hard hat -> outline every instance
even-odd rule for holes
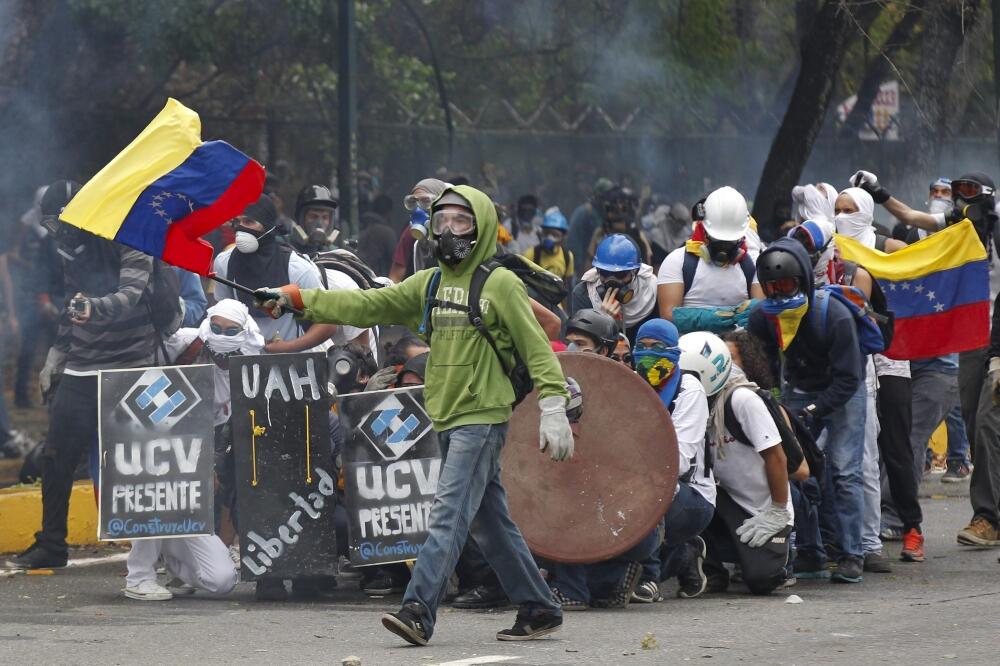
[[[706,233],[713,239],[721,241],[736,241],[742,239],[746,234],[749,224],[749,213],[746,201],[742,194],[730,186],[725,186],[710,193],[704,203],[704,218],[703,223]]]
[[[598,246],[592,265],[599,270],[614,273],[637,270],[641,267],[639,250],[634,241],[624,234],[614,234],[605,238]]]
[[[729,376],[732,365],[731,353],[727,344],[719,337],[709,332],[700,331],[688,333],[680,337],[678,344],[681,350],[679,362],[682,371],[695,373],[708,396],[712,396],[723,388]]]

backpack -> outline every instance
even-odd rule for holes
[[[574,262],[574,256],[571,251],[563,247],[560,248],[563,255],[567,267]],[[539,244],[533,247],[533,263],[540,265],[542,248]]]
[[[888,309],[888,303],[883,290],[879,282],[873,278],[872,283],[871,295],[868,300],[873,311],[873,317],[882,335],[885,349],[890,349],[894,336],[894,312]],[[845,284],[853,286],[859,263],[844,261],[845,270],[843,279]]]
[[[499,252],[485,263],[494,262],[511,271],[544,302],[550,306],[556,306],[564,301],[569,293],[564,280],[532,263],[520,255],[511,253]]]
[[[812,309],[814,322],[821,334],[827,332],[827,319],[830,300],[834,299],[842,303],[852,314],[856,327],[859,346],[862,356],[882,352],[888,347],[878,321],[886,319],[883,315],[876,313],[862,291],[856,287],[844,285],[826,285],[815,292],[815,300]]]
[[[515,393],[514,408],[535,388],[528,368],[515,347],[513,357],[513,366],[509,368],[500,352],[492,335],[484,324],[479,304],[483,288],[490,275],[497,269],[506,267],[500,256],[495,256],[476,267],[471,279],[468,298],[469,305],[463,305],[437,299],[437,294],[441,273],[440,268],[435,269],[429,281],[426,294],[423,321],[418,331],[429,338],[432,332],[431,311],[438,307],[450,308],[467,313],[469,321],[494,351],[504,372],[508,377]],[[517,255],[503,255],[508,258]]]
[[[380,288],[384,285],[378,281],[375,271],[354,254],[346,250],[332,250],[316,254],[312,259],[313,263],[320,268],[321,278],[324,288],[328,288],[326,269],[337,270],[351,277],[361,290],[367,289]]]
[[[764,403],[777,428],[781,440],[781,444],[787,460],[787,471],[791,474],[799,468],[803,460],[809,465],[810,476],[821,480],[825,464],[825,454],[818,446],[815,439],[802,422],[783,405],[777,401],[771,392],[756,386],[745,386],[756,394]],[[725,427],[741,444],[754,446],[743,429],[732,408],[732,393],[723,406]]]
[[[685,252],[682,270],[684,289],[685,296],[690,289],[693,283],[699,262],[701,257],[690,252]],[[756,273],[755,263],[748,253],[744,253],[738,264],[745,276],[747,288],[747,297],[750,298],[750,292]]]
[[[154,259],[146,300],[146,306],[150,314],[152,325],[161,338],[167,338],[179,329],[183,320],[182,302],[180,292],[180,281],[173,268],[159,260]]]

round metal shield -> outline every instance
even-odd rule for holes
[[[583,412],[575,434],[575,455],[568,461],[556,462],[538,448],[539,413],[535,391],[514,411],[502,457],[502,478],[508,494],[511,513],[533,554],[562,563],[588,563],[602,561],[626,552],[649,534],[670,506],[677,481],[678,455],[676,437],[670,416],[655,391],[625,365],[591,353],[557,353],[565,376],[575,378],[583,392]]]

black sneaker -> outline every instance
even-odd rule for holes
[[[53,553],[41,546],[36,542],[26,550],[16,556],[9,558],[6,562],[7,567],[21,569],[36,569],[59,568],[65,567],[67,563],[67,554],[58,555]]]
[[[801,553],[797,553],[794,561],[793,568],[794,574],[797,579],[828,579],[831,575],[827,565],[827,560],[825,559]]]
[[[863,579],[863,560],[859,558],[847,557],[846,556],[838,560],[837,567],[831,574],[831,582],[838,583],[860,583]]]
[[[635,603],[654,603],[662,600],[658,584],[652,580],[648,580],[639,583],[633,592],[631,601]]]
[[[971,473],[970,467],[964,463],[955,463],[949,462],[947,465],[947,470],[941,478],[941,482],[946,483],[960,483],[968,480]]]
[[[407,602],[397,613],[385,613],[382,617],[382,623],[384,627],[413,645],[422,646],[427,645],[429,639],[424,628],[423,613],[423,608],[421,604],[416,602]]]
[[[595,608],[618,608],[623,609],[627,607],[632,598],[633,593],[640,580],[643,570],[641,564],[637,562],[629,562],[626,567],[625,574],[614,590],[611,597],[600,599],[592,599],[590,605]]]
[[[864,558],[863,571],[873,573],[892,573],[893,570],[889,559],[881,552],[870,552],[865,554]]]
[[[705,593],[722,593],[727,591],[731,581],[729,572],[721,563],[704,562],[702,567],[706,577],[706,581]]]
[[[532,640],[552,633],[558,630],[562,624],[562,616],[551,612],[523,613],[519,611],[513,627],[496,633],[497,640],[504,641],[511,641]]]
[[[677,575],[679,586],[676,595],[681,598],[695,598],[702,595],[705,591],[707,586],[707,577],[704,572],[703,566],[706,555],[706,544],[700,536],[692,539],[684,545],[688,550],[687,561]]]
[[[393,576],[388,574],[379,575],[372,579],[363,582],[361,588],[364,593],[369,596],[384,596],[396,594],[401,594],[405,592],[406,586],[404,583]]]
[[[254,596],[255,601],[286,601],[288,598],[288,593],[282,579],[272,578],[263,578],[257,580]]]
[[[482,609],[499,608],[509,606],[510,602],[506,594],[500,586],[480,585],[455,597],[451,605],[455,608],[464,609]]]

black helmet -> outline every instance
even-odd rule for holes
[[[956,200],[960,198],[969,203],[988,203],[991,208],[995,201],[995,195],[996,189],[993,181],[989,176],[981,172],[969,172],[951,181],[952,195]]]
[[[66,206],[81,188],[80,184],[74,181],[64,180],[60,180],[55,182],[48,186],[39,204],[41,212],[43,216],[49,216],[58,217]]]
[[[768,291],[768,284],[781,285],[775,295],[782,296],[790,296],[805,290],[806,284],[804,269],[796,256],[791,251],[779,248],[772,248],[762,253],[757,260],[756,265],[757,275],[760,283],[768,297],[773,296]],[[795,280],[795,285],[791,285],[790,279]]]
[[[598,345],[604,348],[603,355],[610,356],[618,342],[618,329],[616,321],[610,316],[603,312],[592,309],[582,309],[575,312],[568,320],[566,326],[566,332],[577,331],[586,335],[597,341]]]
[[[305,208],[310,207],[325,207],[332,210],[337,208],[339,204],[338,200],[334,198],[329,188],[322,185],[307,185],[299,193],[296,200],[295,213],[295,220],[301,223],[301,215]]]
[[[632,190],[616,185],[595,198],[598,204],[598,212],[602,219],[606,230],[608,230],[609,224],[612,220],[616,222],[623,222],[630,225],[634,223],[638,207],[638,198]]]

